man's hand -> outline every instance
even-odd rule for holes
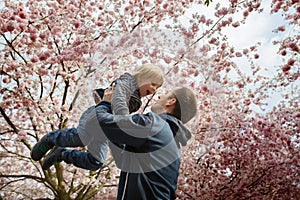
[[[113,92],[114,90],[114,86],[112,86],[108,87],[106,90],[105,88],[104,94],[102,100],[111,101],[112,99]]]

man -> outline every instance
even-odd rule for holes
[[[118,194],[117,199],[138,200],[143,199],[152,200],[163,199],[167,200],[177,198],[175,193],[177,186],[177,182],[180,164],[180,146],[185,146],[191,137],[191,132],[182,124],[187,122],[195,116],[197,108],[195,95],[190,89],[183,87],[169,92],[165,95],[160,96],[158,101],[151,108],[152,112],[145,114],[137,114],[129,116],[112,115],[110,105],[111,95],[111,91],[107,90],[104,95],[103,100],[97,105],[95,110],[100,126],[108,139],[110,140],[110,148],[115,159],[117,165],[121,170],[120,178],[118,188]]]

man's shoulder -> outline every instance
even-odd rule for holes
[[[132,117],[134,119],[143,119],[152,123],[157,123],[162,120],[163,120],[160,116],[153,112],[147,112],[149,113],[141,114],[133,114]]]
[[[144,127],[148,127],[151,132],[156,132],[160,130],[166,125],[166,121],[158,115],[156,113],[152,112],[147,112],[149,113],[141,114],[136,114],[132,115],[132,120],[134,123]]]
[[[158,115],[159,117],[165,121],[170,121],[178,123],[179,121],[175,116],[169,113],[162,113]]]

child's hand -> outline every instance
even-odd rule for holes
[[[93,95],[94,101],[96,105],[101,101],[101,99],[97,93],[95,92],[97,91],[93,91]]]
[[[111,101],[112,100],[113,90],[114,92],[114,87],[112,86],[110,87],[109,87],[106,89],[105,90],[102,100]]]

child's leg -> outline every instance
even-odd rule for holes
[[[92,171],[98,170],[101,166],[102,168],[103,163],[94,158],[90,152],[84,152],[77,150],[65,150],[63,153],[63,161],[64,161],[69,164],[72,164],[77,167],[89,170],[94,170]]]
[[[64,147],[82,147],[84,146],[81,141],[76,128],[71,128],[69,129],[59,130],[53,131],[49,133],[42,137],[40,141],[33,147],[31,151],[31,155],[32,159],[37,161],[41,159],[45,154],[55,146]]]
[[[61,147],[84,147],[81,140],[79,136],[76,128],[66,128],[68,129],[58,130],[54,131],[49,133],[48,136],[49,140],[53,143],[53,145]]]
[[[93,170],[94,171],[99,169],[103,164],[93,157],[90,152],[84,152],[77,150],[72,150],[66,149],[59,147],[57,147],[51,152],[50,153],[45,159],[42,166],[43,170],[47,170],[48,169],[53,165],[58,163],[64,161],[68,164],[72,164],[77,167],[89,170]]]

